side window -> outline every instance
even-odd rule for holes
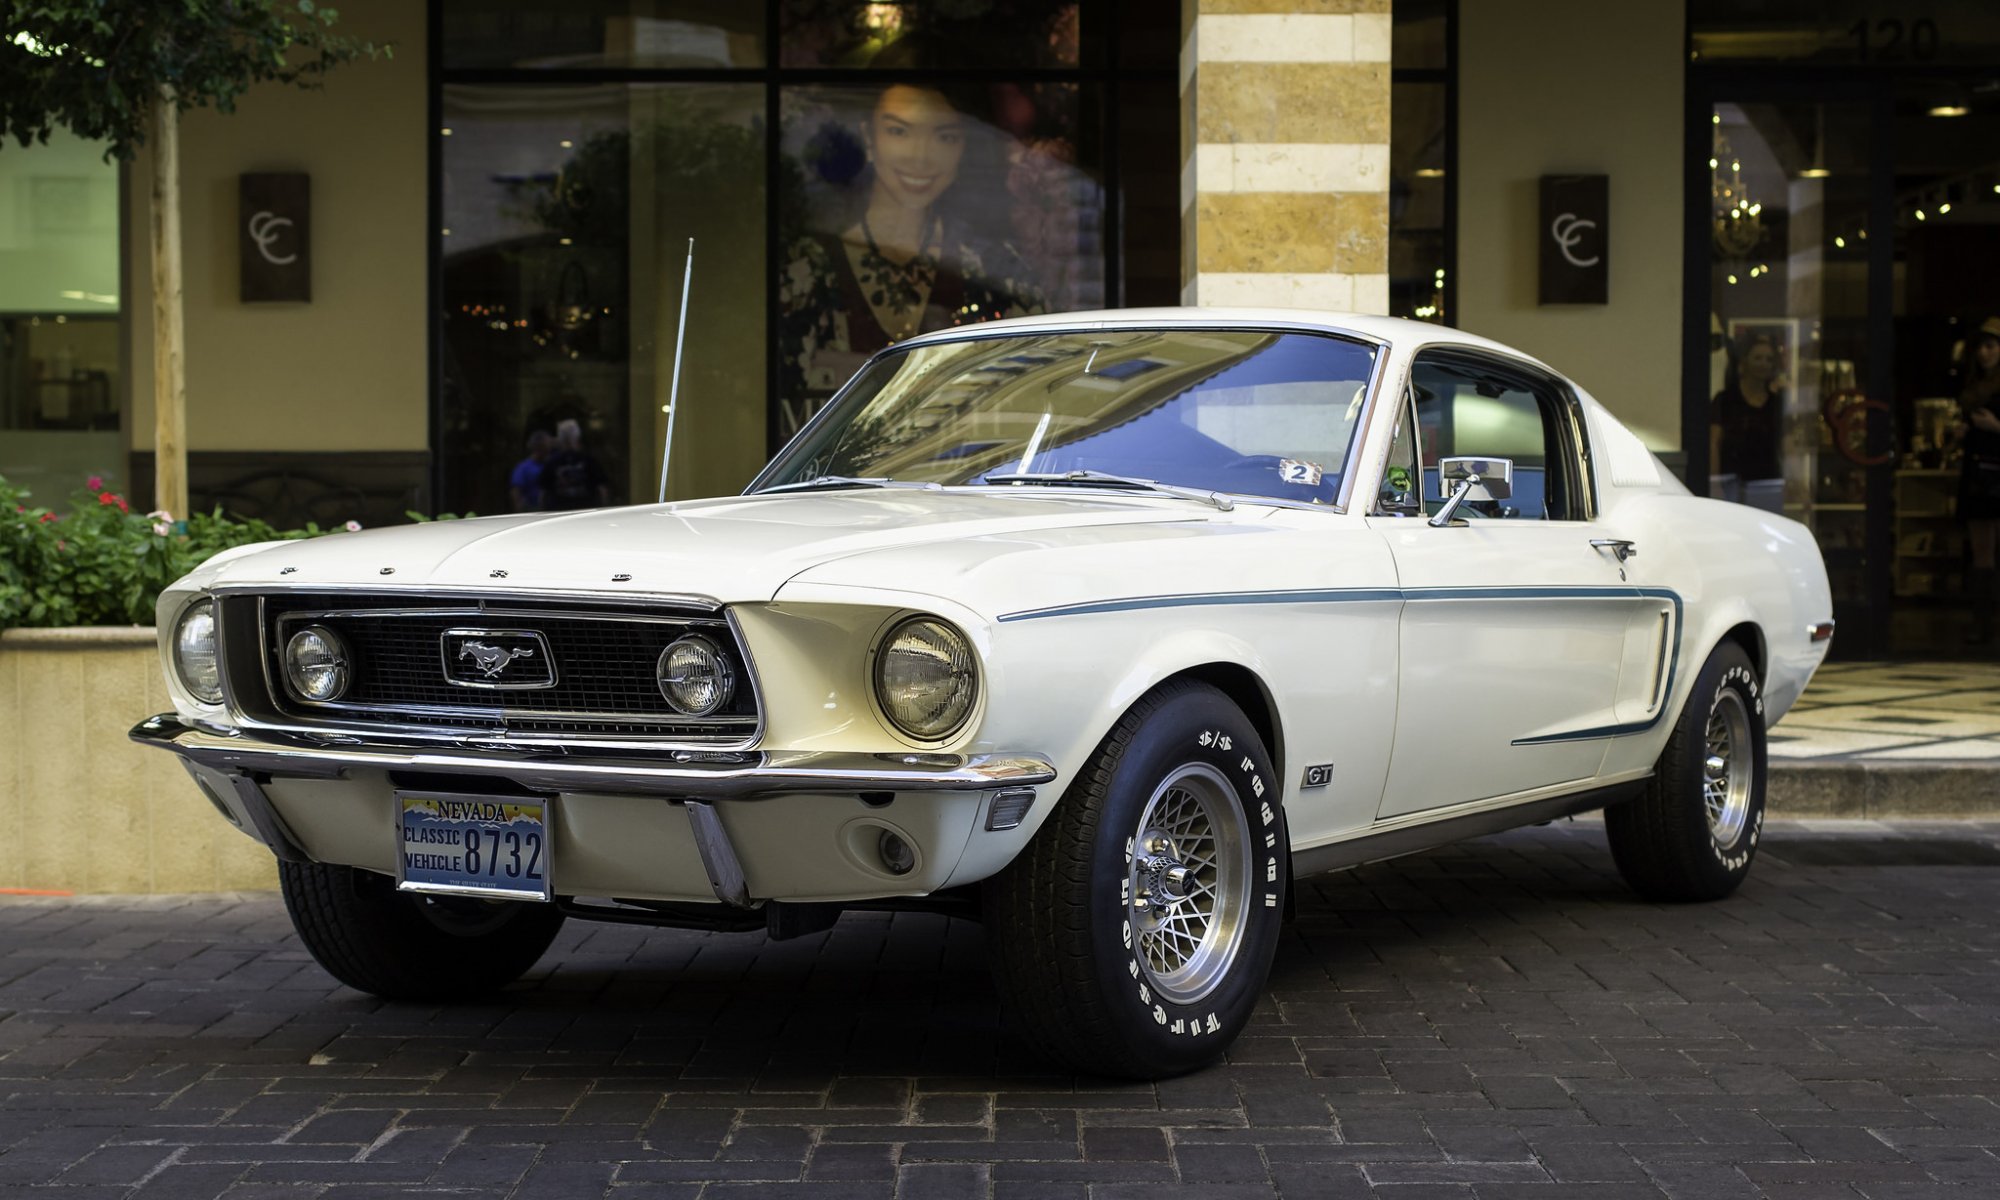
[[[1461,506],[1460,512],[1474,518],[1566,520],[1581,518],[1581,509],[1570,502],[1575,480],[1581,478],[1565,433],[1564,400],[1552,382],[1463,356],[1420,356],[1412,371],[1423,452],[1424,496],[1428,512],[1442,503],[1437,468],[1439,458],[1458,456],[1506,458],[1514,463],[1511,497],[1504,501]]]

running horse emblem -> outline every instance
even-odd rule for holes
[[[533,657],[535,651],[530,648],[505,649],[476,641],[468,641],[461,646],[458,657],[462,659],[471,658],[486,678],[494,678],[500,675],[513,660]]]

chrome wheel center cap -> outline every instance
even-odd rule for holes
[[[1140,885],[1134,907],[1147,912],[1156,919],[1162,918],[1184,900],[1194,884],[1194,872],[1173,855],[1173,848],[1167,839],[1157,836],[1147,839],[1147,849],[1152,852],[1139,859],[1136,865]]]

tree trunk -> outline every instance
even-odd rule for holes
[[[151,203],[152,215],[152,284],[154,307],[155,506],[183,519],[189,515],[185,433],[185,395],[182,264],[177,132],[178,112],[172,87],[163,87],[153,106]]]

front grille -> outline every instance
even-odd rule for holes
[[[261,674],[255,687],[287,721],[335,725],[404,726],[417,730],[581,736],[640,736],[664,740],[740,741],[752,736],[759,721],[746,658],[727,622],[711,614],[628,606],[545,601],[332,594],[263,597],[260,604]],[[676,712],[662,696],[655,676],[658,657],[674,640],[698,631],[734,653],[738,670],[737,694],[722,711],[696,719]],[[295,694],[286,681],[281,651],[292,634],[311,624],[332,630],[345,643],[354,678],[337,702],[311,702]],[[464,640],[463,630],[489,630],[541,636],[516,637],[511,644],[536,647],[514,676],[539,681],[553,668],[554,686],[523,689],[455,685],[447,675],[478,682],[481,673],[445,651],[446,633],[456,632],[454,648]]]

